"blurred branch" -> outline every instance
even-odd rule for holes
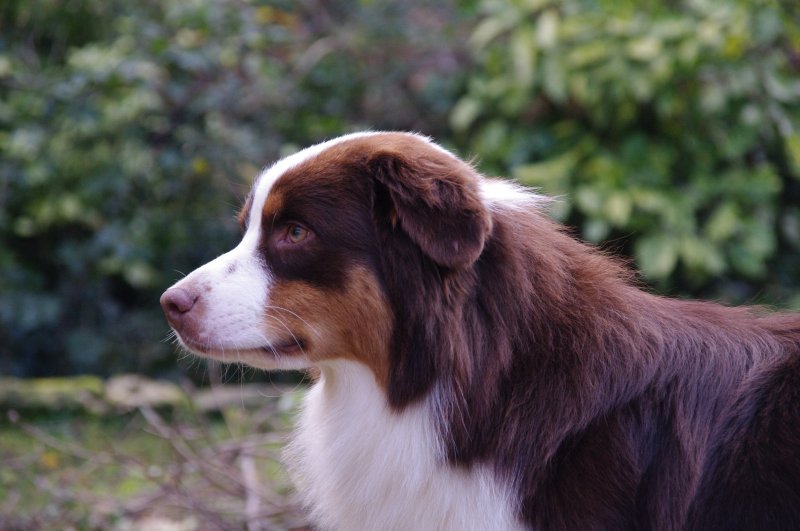
[[[112,444],[109,450],[99,452],[72,439],[64,440],[28,422],[18,423],[24,433],[37,443],[39,450],[5,460],[7,472],[23,478],[32,471],[30,482],[50,508],[47,514],[0,520],[0,528],[46,528],[55,525],[55,514],[60,526],[66,522],[83,522],[87,516],[101,528],[112,519],[128,518],[135,522],[149,522],[153,518],[174,518],[182,514],[199,516],[205,526],[217,529],[240,528],[256,531],[278,527],[304,527],[305,519],[292,493],[280,493],[278,485],[263,478],[261,470],[265,462],[277,460],[278,454],[274,447],[285,441],[280,433],[244,433],[234,436],[236,426],[228,425],[231,436],[219,441],[205,425],[209,419],[200,413],[190,425],[174,420],[168,421],[151,406],[139,407],[144,429],[167,443],[173,454],[158,452],[167,459],[157,462],[131,453],[130,449]],[[95,478],[110,475],[123,484],[129,478],[144,482],[135,492],[124,495],[95,488]],[[0,502],[0,515],[20,514],[20,503],[29,511],[28,502],[15,490]],[[281,483],[280,491],[289,486]],[[258,427],[264,424],[247,424]]]
[[[259,491],[261,491],[255,466],[252,456],[246,453],[241,453],[239,460],[240,468],[245,487],[245,514],[247,518],[247,527],[248,531],[260,531],[262,528],[258,519],[258,515],[260,511],[260,502]]]
[[[109,464],[112,460],[108,454],[91,452],[72,442],[60,440],[50,435],[38,428],[28,423],[23,423],[20,428],[40,442],[65,454],[74,456],[80,459],[91,461],[96,463]]]

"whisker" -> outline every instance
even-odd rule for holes
[[[306,354],[304,351],[302,344],[299,340],[287,325],[280,319],[276,316],[267,316],[281,324],[292,337],[292,338],[299,348],[304,357]]]
[[[271,305],[267,305],[266,308],[269,309],[273,309],[285,312],[295,317],[301,321],[308,326],[311,331],[316,335],[318,339],[321,339],[321,334],[306,320],[296,313],[288,309],[279,306]]]

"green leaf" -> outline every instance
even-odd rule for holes
[[[607,237],[612,227],[605,221],[597,219],[589,219],[584,225],[582,233],[584,238],[588,241],[594,243],[599,243]]]
[[[566,63],[573,69],[579,69],[600,62],[608,57],[609,53],[609,48],[606,44],[599,41],[593,41],[588,43],[579,45],[571,49],[567,54],[565,58]]]
[[[577,154],[572,151],[545,160],[540,162],[526,164],[519,166],[514,169],[514,177],[525,185],[541,187],[546,191],[554,194],[563,192],[566,188],[567,183],[574,170],[578,160]]]
[[[510,50],[513,66],[514,75],[516,82],[524,87],[531,85],[534,80],[534,75],[537,57],[536,44],[536,38],[534,33],[529,27],[522,27],[513,34],[510,44]]]
[[[704,231],[709,240],[713,242],[720,242],[729,239],[735,232],[738,226],[739,212],[737,206],[732,202],[726,202],[716,208],[706,224]]]
[[[668,235],[662,234],[656,234],[643,237],[636,242],[635,249],[635,256],[640,269],[645,276],[652,279],[663,279],[672,273],[676,265],[678,257],[678,242],[673,238]]]
[[[652,61],[662,53],[663,47],[661,41],[657,38],[653,36],[644,36],[633,40],[627,44],[626,51],[629,57],[635,60],[646,62]]]
[[[625,226],[629,220],[632,212],[633,203],[631,197],[627,192],[622,191],[610,194],[606,199],[603,211],[606,219],[613,225],[619,227]]]
[[[710,274],[721,274],[725,269],[725,262],[718,248],[707,241],[702,241],[698,238],[693,236],[687,236],[680,241],[680,257],[689,269],[699,272],[705,275]]]
[[[546,10],[539,16],[536,31],[536,39],[539,45],[543,49],[550,49],[556,46],[558,39],[558,33],[560,22],[560,17],[558,12],[554,7]]]
[[[566,82],[567,74],[559,56],[554,54],[548,54],[543,58],[542,65],[542,78],[541,83],[546,94],[551,98],[557,102],[564,102],[567,98],[567,86]]]
[[[495,16],[487,18],[480,22],[471,35],[469,43],[472,48],[477,51],[485,49],[492,41],[514,24],[514,20],[500,18]]]
[[[800,133],[795,132],[787,136],[784,141],[788,161],[792,171],[793,177],[800,180]]]
[[[591,186],[581,186],[574,193],[576,203],[582,211],[589,215],[597,215],[602,212],[605,196],[606,195],[596,188]]]
[[[450,117],[450,122],[453,129],[460,132],[467,130],[474,121],[480,115],[482,108],[482,103],[478,99],[467,96],[460,99],[451,112]]]

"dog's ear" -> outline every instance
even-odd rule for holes
[[[389,210],[383,214],[388,215],[394,229],[403,231],[431,259],[440,266],[454,269],[470,265],[480,256],[492,224],[490,215],[480,197],[477,173],[470,165],[444,152],[433,151],[416,156],[412,153],[404,153],[392,148],[383,148],[370,155],[367,162],[368,170],[388,194]]]
[[[452,373],[458,365],[456,351],[463,341],[451,335],[462,329],[460,313],[456,310],[471,291],[468,284],[476,280],[467,270],[480,256],[492,228],[491,216],[480,195],[478,175],[470,165],[437,148],[395,139],[393,143],[387,142],[366,157],[367,169],[374,186],[374,210],[381,252],[380,257],[384,283],[394,314],[394,327],[390,347],[390,365],[388,399],[392,407],[401,408],[425,395],[435,383],[438,375]]]

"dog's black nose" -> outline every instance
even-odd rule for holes
[[[161,295],[160,302],[167,319],[171,326],[177,329],[181,328],[183,318],[194,306],[198,296],[182,288],[170,288]]]

